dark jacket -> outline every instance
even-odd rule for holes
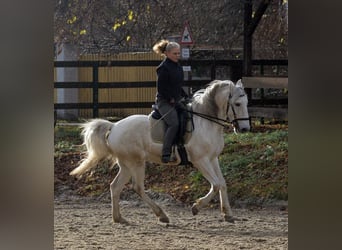
[[[167,58],[156,68],[158,77],[157,82],[157,92],[156,97],[166,100],[170,102],[173,98],[176,102],[182,98],[184,92],[182,88],[184,76],[183,70],[181,66],[177,63]]]

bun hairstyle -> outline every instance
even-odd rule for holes
[[[168,40],[164,40],[164,39],[156,43],[153,47],[153,51],[158,54],[161,55],[165,55],[165,52],[168,51],[169,51],[174,48],[180,48],[180,45],[178,43],[174,42],[169,42]]]

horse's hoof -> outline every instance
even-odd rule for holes
[[[167,217],[159,217],[159,222],[165,223],[169,223],[169,218]]]
[[[224,216],[225,221],[226,221],[230,223],[235,223],[235,219],[236,220],[233,216]]]
[[[117,223],[124,224],[128,225],[130,223],[128,221],[122,218],[118,219],[113,219],[113,223]]]
[[[196,206],[196,204],[194,204],[191,209],[193,215],[197,215],[199,211]]]

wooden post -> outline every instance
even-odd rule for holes
[[[230,80],[234,82],[238,82],[237,81],[242,78],[243,72],[243,68],[242,64],[238,64],[240,65],[234,65],[230,66]]]
[[[246,0],[244,6],[244,54],[243,71],[243,75],[246,76],[251,76],[252,74],[252,35],[249,31],[250,23],[251,25],[252,15],[252,0]],[[251,90],[250,88],[246,88],[246,92],[249,100],[250,98],[251,100]]]
[[[98,63],[97,63],[93,65],[93,118],[97,118],[99,117],[98,102],[98,86],[99,88],[98,79]]]
[[[243,73],[246,78],[252,76],[252,38],[253,34],[269,4],[271,0],[265,0],[261,1],[252,19],[252,13],[253,7],[252,0],[245,0],[244,9],[244,54]],[[252,98],[252,88],[246,88],[246,92],[249,100]],[[263,119],[262,122],[263,124]]]
[[[216,78],[216,58],[214,58],[213,62],[212,60],[211,69],[211,81],[215,80]]]

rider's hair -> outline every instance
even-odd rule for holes
[[[161,55],[164,54],[169,51],[175,48],[180,48],[180,45],[176,42],[172,42],[163,39],[156,43],[153,47],[153,51],[156,53]]]

